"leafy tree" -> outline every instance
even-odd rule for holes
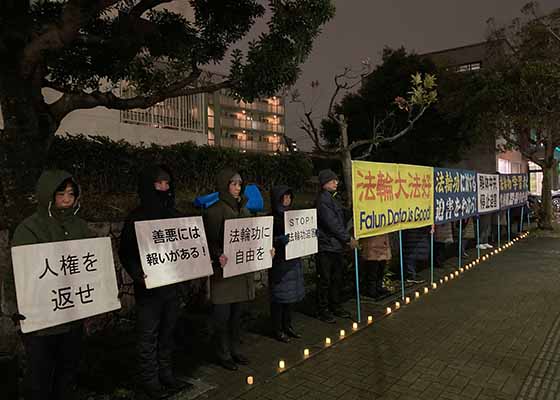
[[[45,162],[55,132],[64,118],[72,111],[102,106],[120,110],[149,107],[167,98],[212,91],[227,88],[237,97],[250,100],[256,97],[272,95],[283,87],[295,83],[302,64],[311,51],[313,41],[322,27],[335,13],[330,0],[269,0],[267,8],[256,0],[177,0],[189,5],[195,13],[192,22],[181,15],[158,7],[173,0],[65,0],[59,1],[1,0],[0,7],[0,105],[4,120],[4,129],[0,136],[0,215],[10,216],[9,226],[21,218],[21,194],[30,190]],[[268,17],[268,30],[250,43],[245,54],[234,45],[245,37],[257,19]],[[230,50],[232,55],[230,72],[225,79],[216,82],[203,72],[203,67],[223,61]],[[48,105],[42,92],[46,87],[61,92],[61,97]],[[128,82],[135,94],[131,97],[121,97],[118,89],[121,82]]]
[[[553,221],[551,192],[552,178],[556,163],[554,156],[555,148],[560,145],[560,44],[558,38],[560,19],[560,9],[544,16],[536,15],[536,3],[530,3],[523,8],[524,17],[514,19],[508,26],[498,28],[491,23],[491,35],[494,64],[483,76],[484,82],[484,90],[480,92],[480,103],[484,105],[484,111],[480,119],[482,130],[492,129],[506,143],[501,147],[517,149],[526,157],[541,167],[543,172],[542,193],[542,213],[539,220],[539,227],[551,230]]]

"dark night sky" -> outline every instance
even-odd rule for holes
[[[493,16],[499,24],[506,23],[513,18],[520,15],[519,11],[527,0],[418,0],[398,1],[377,0],[335,0],[337,9],[335,18],[324,28],[320,37],[316,40],[313,52],[303,67],[302,74],[296,86],[301,93],[304,100],[309,104],[314,97],[314,109],[317,116],[324,115],[334,86],[331,82],[335,73],[339,72],[346,66],[360,66],[360,61],[369,56],[373,66],[379,62],[381,51],[385,45],[395,48],[403,46],[408,50],[423,53],[461,46],[483,41],[487,30],[486,21]],[[298,127],[298,122],[301,106],[292,103],[288,108],[286,134],[298,141],[300,149],[311,150],[311,142]],[[560,6],[560,2],[552,0],[541,0],[541,10],[544,12]],[[318,80],[320,84],[319,89],[312,93],[310,86],[311,80]]]

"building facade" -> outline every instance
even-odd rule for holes
[[[503,143],[495,134],[489,133],[465,155],[464,153],[463,160],[456,167],[472,169],[485,173],[529,173],[529,167],[528,160],[524,158],[520,152],[515,150],[505,152],[501,152],[496,149]],[[457,73],[476,73],[492,64],[492,52],[500,48],[494,45],[490,46],[488,42],[483,42],[470,45],[422,54],[437,65]]]
[[[284,98],[277,96],[255,101],[251,103],[236,100],[228,95],[227,91],[223,90],[215,93],[184,96],[165,100],[147,109],[120,110],[111,110],[104,107],[98,107],[87,110],[78,110],[70,113],[62,122],[56,134],[79,134],[105,136],[115,140],[125,140],[134,144],[150,144],[169,145],[177,143],[191,141],[199,145],[221,146],[237,149],[243,152],[249,151],[275,153],[290,151],[293,146],[287,146],[285,135],[285,113]],[[47,88],[43,93],[48,103],[55,101],[61,94]],[[126,98],[134,94],[126,85],[122,83],[119,95]],[[0,129],[3,126],[0,112]]]

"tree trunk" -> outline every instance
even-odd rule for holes
[[[544,161],[541,165],[543,175],[541,199],[542,199],[542,206],[539,221],[539,229],[553,230],[552,224],[554,217],[552,203],[552,176],[554,168],[554,156],[555,146],[550,137],[545,141],[544,156]]]
[[[553,166],[548,163],[544,163],[542,166],[543,179],[542,182],[542,191],[541,195],[542,203],[539,221],[539,228],[544,229],[551,230],[552,228],[553,217],[552,196],[551,192],[552,186],[552,174],[554,169]]]
[[[340,157],[342,165],[344,184],[345,182],[345,190],[347,201],[347,205],[351,209],[353,200],[352,195],[352,172],[351,155],[349,150],[345,149],[341,153]]]
[[[4,130],[0,132],[0,229],[5,228],[13,229],[30,212],[31,198],[37,179],[45,165],[49,146],[57,126],[53,123],[43,99],[39,88],[35,88],[29,80],[19,79],[15,68],[10,71],[4,70],[0,72],[0,105],[4,122]]]

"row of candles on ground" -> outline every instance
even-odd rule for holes
[[[488,260],[491,256],[496,255],[510,247],[516,242],[528,236],[530,232],[527,232],[520,235],[512,241],[499,248],[492,251],[472,262],[444,277],[439,280],[440,285],[459,276],[459,274],[469,270],[480,263],[480,262]],[[278,368],[281,372],[286,369],[286,363],[283,359],[278,362]],[[346,337],[346,331],[342,328],[339,332],[339,339],[341,340]],[[329,346],[333,343],[331,337],[326,337],[324,342],[325,346]],[[310,355],[310,350],[306,347],[303,351],[304,358],[308,358]],[[247,384],[251,385],[255,382],[253,376],[247,376]],[[359,328],[358,322],[353,322],[352,331],[357,331]],[[373,323],[373,316],[369,315],[367,318],[367,324],[369,325]],[[386,315],[391,314],[394,310],[390,307],[386,307]],[[395,310],[401,308],[401,304],[398,300],[394,306]],[[417,299],[421,296],[420,291],[415,291],[414,298]],[[404,302],[408,305],[411,301],[411,297],[405,297]],[[423,291],[424,295],[429,293],[429,288],[424,286]],[[432,289],[437,289],[438,285],[435,281],[431,285]]]

